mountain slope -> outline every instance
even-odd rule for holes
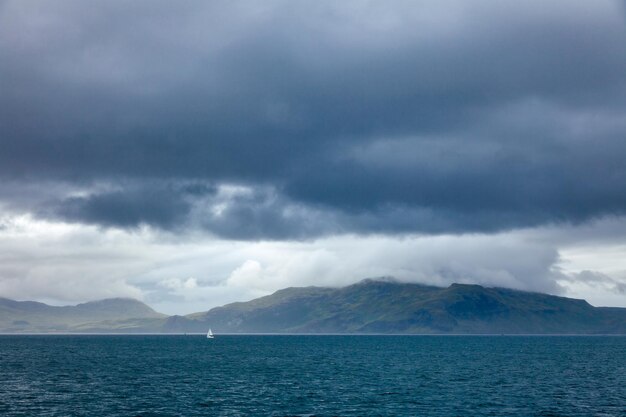
[[[103,331],[113,329],[123,324],[124,321],[132,320],[135,328],[142,321],[162,320],[166,316],[155,311],[145,304],[137,300],[124,298],[116,298],[84,303],[74,306],[50,306],[43,303],[28,301],[17,301],[0,298],[0,332],[10,333],[17,332],[60,332],[85,331],[98,328]]]
[[[67,332],[168,333],[205,332],[211,327],[215,333],[385,333],[420,334],[626,334],[626,308],[595,308],[585,301],[549,295],[473,285],[454,284],[446,288],[376,280],[367,280],[342,288],[307,287],[282,289],[271,295],[245,302],[234,303],[186,316],[167,316],[156,312],[145,304],[133,299],[110,299],[63,307],[54,307],[41,303],[25,301],[21,302],[0,298],[0,332],[9,333],[38,332]]]
[[[312,287],[283,289],[271,295],[244,303],[234,303],[205,312],[187,316],[195,328],[212,327],[216,332],[321,333],[400,333],[521,334],[525,333],[544,334],[626,334],[626,309],[593,307],[583,300],[497,288],[485,288],[481,286],[454,284],[447,288],[381,281],[366,280],[357,284],[337,289]]]

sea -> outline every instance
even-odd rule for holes
[[[380,336],[312,335],[217,335],[213,340],[201,335],[2,335],[0,339],[0,416],[509,416],[626,416],[626,337],[548,336]]]

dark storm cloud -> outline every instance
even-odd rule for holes
[[[0,176],[6,183],[22,184],[25,193],[43,180],[60,184],[69,191],[54,202],[33,196],[11,199],[4,205],[66,220],[122,227],[146,224],[170,229],[194,224],[226,238],[285,239],[346,232],[376,233],[494,231],[559,222],[583,222],[600,216],[626,214],[626,26],[621,2],[374,2],[218,2],[38,2],[18,1],[0,3]],[[181,190],[177,184],[241,185],[249,191],[232,196]],[[69,192],[77,187],[88,192],[77,198]],[[115,184],[116,190],[100,189],[101,184]]]
[[[57,202],[53,201],[41,209],[38,214],[44,217],[51,217],[115,227],[132,228],[144,225],[151,225],[173,230],[184,223],[192,208],[192,201],[199,196],[212,195],[216,191],[210,187],[195,184],[187,185],[175,185],[167,184],[143,184],[126,186],[120,189],[102,191],[88,196],[70,197]]]

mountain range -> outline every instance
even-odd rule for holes
[[[128,298],[115,298],[89,302],[72,306],[51,306],[43,303],[30,301],[16,301],[0,297],[0,332],[7,333],[18,333],[31,332],[35,333],[62,332],[92,332],[103,331],[124,332],[122,331],[134,332],[143,327],[147,328],[158,328],[168,316],[157,312],[145,304],[137,300]]]
[[[232,303],[203,312],[182,316],[167,316],[134,299],[110,299],[63,307],[55,307],[35,302],[0,299],[0,333],[48,332],[163,333],[204,332],[210,327],[216,333],[334,333],[431,334],[626,334],[626,308],[595,307],[583,300],[501,288],[488,288],[477,285],[453,284],[446,288],[383,280],[368,279],[343,288],[315,287],[293,287],[280,290],[270,295],[245,302]]]

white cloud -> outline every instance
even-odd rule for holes
[[[263,279],[263,269],[260,263],[254,260],[247,260],[232,272],[227,280],[227,284],[241,287],[250,288],[250,287],[255,288],[263,287],[262,283]]]
[[[288,286],[344,286],[367,277],[393,276],[403,281],[445,286],[455,282],[471,283],[561,294],[589,300],[594,305],[626,306],[626,295],[621,290],[626,284],[626,247],[615,242],[611,234],[605,243],[591,226],[584,226],[591,245],[580,239],[576,227],[570,230],[578,244],[571,243],[564,230],[535,229],[491,235],[429,236],[393,237],[348,235],[303,242],[241,242],[210,239],[205,236],[178,236],[156,232],[147,228],[132,232],[34,220],[27,216],[3,218],[0,234],[0,296],[18,299],[30,299],[62,304],[118,296],[128,296],[143,299],[158,310],[168,313],[189,313],[236,301],[248,300]],[[598,223],[598,234],[607,230],[603,223]]]
[[[198,287],[197,279],[193,278],[189,278],[185,280],[181,279],[173,278],[165,279],[159,282],[160,286],[173,290],[186,289],[193,289]]]

